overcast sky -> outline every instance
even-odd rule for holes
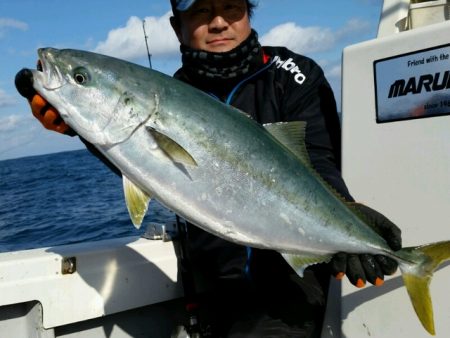
[[[179,45],[169,23],[170,7],[168,0],[134,0],[130,1],[116,0],[80,0],[74,1],[52,0],[1,0],[0,8],[0,160],[83,148],[82,144],[77,139],[46,131],[32,115],[25,99],[18,95],[14,87],[14,75],[23,67],[34,68],[37,60],[36,48],[47,47],[84,49],[110,55],[148,66],[148,61],[142,25],[144,20],[148,36],[153,68],[171,75],[180,65]],[[294,51],[311,57],[321,65],[335,92],[337,102],[340,107],[341,52],[345,46],[376,37],[382,0],[323,0],[317,1],[295,0],[259,0],[253,20],[253,26],[259,34],[262,45],[286,46]]]

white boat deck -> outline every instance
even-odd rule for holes
[[[0,337],[7,337],[31,337],[36,335],[26,335],[24,330],[39,332],[41,337],[54,337],[59,332],[66,336],[72,336],[84,326],[104,330],[107,323],[125,317],[139,316],[141,320],[145,317],[141,325],[130,327],[165,327],[168,322],[172,330],[177,315],[175,309],[183,309],[181,302],[176,300],[183,296],[177,275],[177,262],[172,242],[155,241],[133,237],[119,239],[24,251],[0,253]],[[70,335],[71,327],[65,325],[85,321]],[[90,319],[109,317],[101,323],[88,324]],[[119,326],[110,324],[110,329],[126,331]],[[96,334],[92,337],[113,336]],[[167,316],[170,308],[173,314]],[[86,332],[79,337],[87,337]],[[127,312],[133,309],[133,315]],[[128,337],[124,334],[116,337]],[[137,322],[137,317],[130,322]],[[69,263],[72,259],[73,267]],[[109,315],[120,314],[114,317]]]

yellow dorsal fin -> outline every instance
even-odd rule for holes
[[[317,178],[323,184],[336,196],[343,202],[346,202],[345,198],[333,187],[320,176],[314,168],[310,160],[309,154],[306,147],[305,140],[307,123],[304,121],[292,121],[290,122],[281,122],[263,125],[268,132],[282,144],[286,147],[306,166],[310,168]]]
[[[282,144],[290,150],[299,159],[305,164],[311,166],[309,155],[306,148],[305,141],[306,122],[302,121],[294,121],[290,122],[281,122],[266,124],[263,125],[266,130],[276,139]]]

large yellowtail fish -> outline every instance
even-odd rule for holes
[[[261,126],[236,109],[221,103],[198,90],[168,76],[122,60],[83,51],[45,48],[38,51],[43,70],[22,70],[17,76],[29,76],[30,85],[57,109],[66,123],[107,157],[122,173],[126,200],[133,224],[140,225],[146,212],[149,200],[153,197],[176,213],[205,230],[230,241],[248,246],[278,250],[300,276],[308,265],[328,261],[336,252],[363,253],[388,256],[397,261],[414,308],[425,329],[431,334],[435,333],[429,285],[434,270],[443,262],[450,258],[450,241],[393,251],[360,214],[333,191],[311,167],[304,144],[304,126],[302,122],[282,123]]]

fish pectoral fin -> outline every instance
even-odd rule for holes
[[[143,191],[133,183],[124,175],[122,175],[123,179],[123,185],[126,203],[129,214],[132,222],[137,229],[139,229],[141,225],[143,219],[147,211],[149,202],[150,202],[151,198],[147,193]]]
[[[266,130],[276,139],[293,153],[300,160],[306,165],[311,166],[310,158],[306,148],[305,141],[306,125],[306,121],[292,121],[290,122],[281,122],[265,124],[263,125]]]
[[[303,277],[304,271],[307,267],[316,264],[329,262],[333,256],[330,254],[314,254],[308,253],[300,254],[280,253],[286,261],[295,271],[300,277]]]
[[[171,161],[184,165],[193,166],[197,166],[195,159],[179,144],[169,137],[157,131],[153,128],[147,126],[147,130],[151,135],[157,144],[158,146]]]

